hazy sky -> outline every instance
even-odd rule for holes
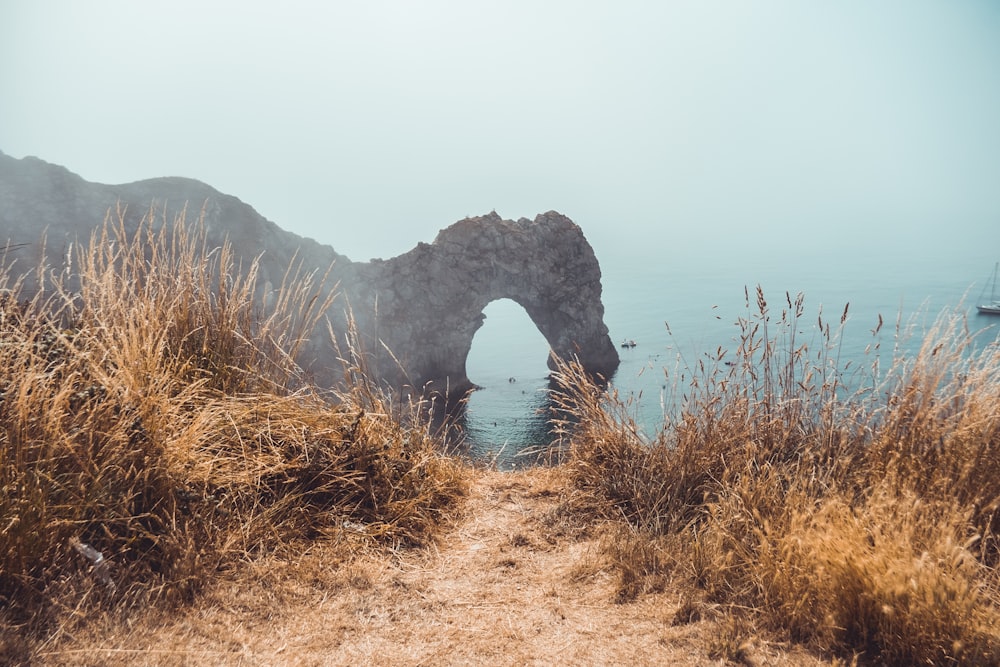
[[[799,238],[840,247],[905,237],[976,236],[1000,250],[1000,2],[989,0],[810,1],[415,1],[297,2],[0,0],[0,150],[16,157],[34,155],[68,167],[89,180],[115,184],[164,175],[191,176],[242,199],[282,227],[333,246],[355,260],[398,255],[459,218],[495,211],[511,219],[556,208],[579,222],[601,256],[659,252],[697,253],[708,245],[760,249],[779,239]]]

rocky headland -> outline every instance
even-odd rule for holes
[[[33,157],[15,159],[0,152],[0,246],[7,246],[6,260],[15,275],[25,273],[25,291],[38,290],[35,268],[44,260],[56,274],[72,268],[71,244],[86,243],[107,217],[122,211],[126,232],[132,235],[146,217],[162,225],[184,211],[189,223],[201,219],[210,246],[230,242],[235,256],[245,267],[259,257],[258,295],[265,304],[270,290],[277,289],[294,261],[305,271],[330,272],[321,290],[337,294],[326,316],[341,346],[348,334],[348,309],[354,318],[361,350],[371,373],[393,389],[461,396],[473,388],[466,373],[466,360],[475,334],[484,322],[483,308],[495,299],[508,298],[522,305],[557,357],[579,360],[589,372],[609,378],[618,367],[618,356],[604,321],[600,266],[580,227],[554,210],[529,219],[505,220],[495,213],[459,221],[440,231],[432,243],[424,243],[392,259],[358,263],[315,241],[284,230],[240,200],[196,180],[172,177],[115,185],[88,182],[68,169]],[[343,374],[324,322],[301,354],[300,363],[318,385],[333,386]]]

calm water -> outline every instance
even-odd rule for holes
[[[942,309],[960,309],[968,314],[970,330],[986,329],[981,340],[997,340],[1000,318],[978,315],[973,306],[993,265],[995,250],[971,242],[953,243],[951,252],[937,252],[929,245],[925,255],[874,248],[853,256],[800,253],[793,258],[761,264],[734,252],[638,261],[634,258],[601,257],[606,321],[616,346],[628,338],[637,341],[634,349],[619,349],[622,363],[612,382],[622,395],[635,397],[637,422],[649,433],[662,423],[661,397],[674,371],[722,348],[733,351],[739,334],[736,319],[748,316],[744,289],[761,285],[775,321],[786,304],[785,292],[805,294],[804,313],[798,328],[799,341],[815,340],[810,349],[818,350],[817,314],[835,329],[846,304],[850,304],[842,338],[841,361],[869,367],[874,357],[864,349],[875,341],[881,342],[880,361],[883,367],[891,361],[897,343],[910,353],[919,348],[921,336],[896,337],[897,317],[920,333],[928,326]],[[519,305],[503,299],[487,306],[485,324],[476,335],[468,362],[469,377],[484,388],[471,395],[465,421],[472,454],[508,468],[533,461],[532,453],[550,440],[545,414],[548,345]],[[878,339],[872,335],[880,313],[886,322]]]

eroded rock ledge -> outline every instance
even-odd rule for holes
[[[441,231],[431,244],[424,243],[393,259],[353,262],[327,246],[280,229],[243,202],[192,179],[162,178],[121,185],[91,183],[64,168],[32,157],[18,160],[0,153],[0,246],[9,241],[17,270],[32,271],[42,256],[41,234],[46,234],[46,259],[58,273],[71,241],[87,241],[91,232],[103,222],[106,212],[120,204],[127,205],[126,230],[133,233],[151,206],[158,208],[166,221],[186,207],[192,219],[202,210],[209,244],[217,245],[228,239],[245,266],[260,255],[260,298],[280,282],[293,258],[322,272],[333,264],[326,291],[337,287],[338,297],[327,315],[341,346],[347,333],[346,308],[351,308],[369,370],[392,388],[445,393],[452,399],[473,388],[466,373],[466,361],[474,335],[484,322],[483,308],[496,299],[508,298],[522,305],[558,357],[579,359],[587,371],[610,378],[620,362],[604,321],[600,267],[579,226],[555,211],[538,215],[535,219],[503,220],[497,213],[462,220]],[[324,325],[312,338],[300,361],[318,384],[332,387],[344,374]]]

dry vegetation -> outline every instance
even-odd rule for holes
[[[741,322],[742,333],[734,359],[722,352],[702,362],[685,378],[676,416],[668,419],[652,444],[640,439],[625,402],[589,387],[577,369],[563,369],[561,403],[573,424],[568,464],[577,485],[591,493],[600,512],[629,526],[630,539],[616,541],[611,551],[620,575],[619,595],[628,599],[668,579],[696,584],[680,615],[696,617],[702,607],[724,608],[740,635],[804,643],[822,653],[881,664],[1000,664],[1000,591],[997,570],[1000,548],[1000,350],[995,343],[976,351],[959,315],[942,317],[914,360],[896,358],[890,373],[855,376],[848,387],[836,362],[837,338],[820,319],[823,336],[818,351],[795,339],[803,315],[801,297],[775,316],[758,290],[753,317]],[[724,657],[741,660],[741,641],[732,641]]]
[[[133,240],[127,239],[120,216],[77,255],[79,280],[69,273],[53,277],[46,290],[29,301],[19,300],[19,284],[8,279],[0,317],[0,662],[24,660],[33,638],[75,627],[94,608],[130,609],[187,602],[209,579],[239,563],[346,530],[360,531],[390,545],[423,543],[464,485],[459,464],[439,454],[429,431],[396,415],[372,385],[355,382],[331,402],[300,383],[294,353],[324,310],[314,276],[289,274],[270,313],[255,308],[256,265],[237,271],[228,247],[206,248],[203,233],[188,230],[181,219],[172,224],[149,217]]]
[[[1000,349],[973,345],[959,316],[943,317],[915,359],[895,358],[888,373],[873,366],[846,378],[837,357],[837,336],[821,318],[818,338],[802,342],[802,299],[788,299],[778,315],[757,293],[734,354],[721,351],[676,375],[676,406],[652,441],[640,435],[626,404],[569,365],[557,373],[564,439],[561,464],[509,474],[477,469],[447,455],[415,406],[397,406],[367,380],[351,349],[344,356],[345,386],[332,397],[311,388],[294,361],[299,347],[325,309],[319,275],[289,273],[270,311],[255,307],[256,267],[236,267],[228,247],[208,248],[198,230],[150,216],[135,239],[127,239],[118,216],[85,248],[76,249],[74,271],[50,277],[42,294],[22,300],[18,282],[6,275],[0,322],[0,662],[43,664],[719,664],[1000,664]]]

